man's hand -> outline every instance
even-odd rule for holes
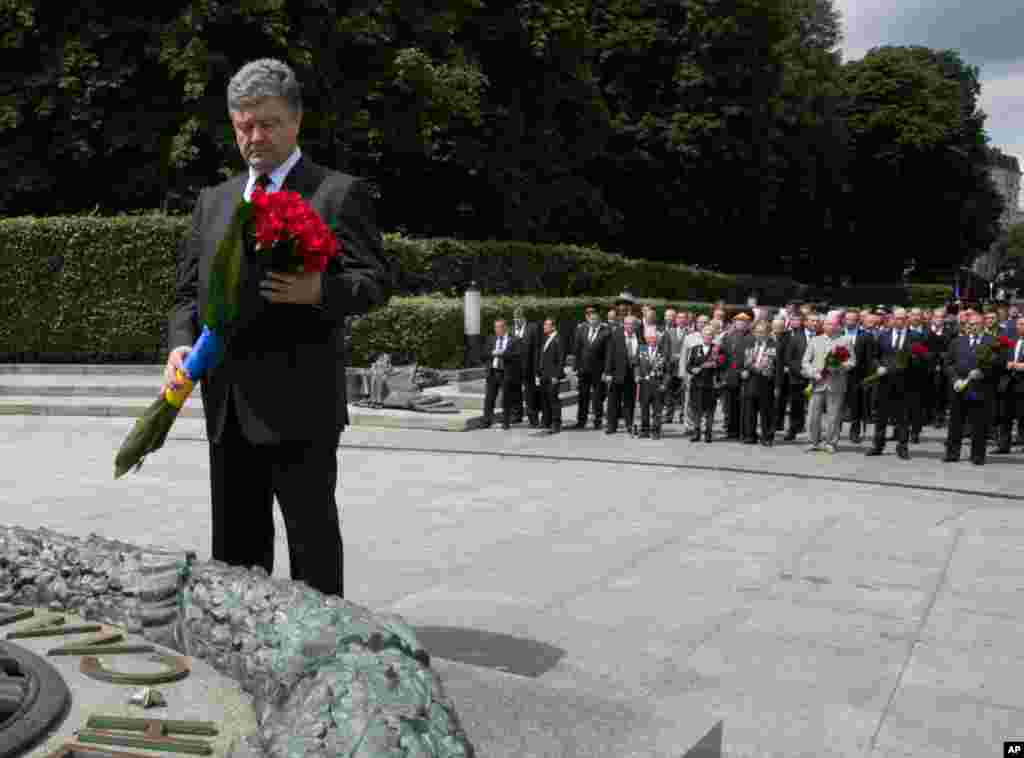
[[[959,379],[954,382],[953,387],[956,392],[961,392],[967,384],[967,380]]]
[[[180,346],[173,349],[169,354],[167,362],[165,366],[165,383],[161,388],[161,395],[165,393],[168,388],[175,390],[180,389],[180,384],[177,380],[176,373],[178,369],[183,369],[184,361],[193,348],[186,346]]]
[[[268,278],[260,282],[260,291],[264,298],[273,303],[283,303],[312,305],[321,303],[322,288],[322,276],[320,272],[308,272],[293,274],[274,272],[269,272]]]
[[[976,368],[971,370],[968,374],[968,379],[979,380],[983,378],[983,373],[978,369]]]
[[[884,366],[879,366],[877,370],[877,374],[880,376],[883,376],[887,374],[887,368]]]
[[[743,370],[741,373],[741,378],[744,380],[748,379],[750,374],[748,370]]]

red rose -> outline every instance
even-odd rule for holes
[[[736,369],[737,367],[737,363],[735,362],[734,361],[731,365],[731,369]]]
[[[929,353],[927,346],[922,343],[916,343],[911,346],[911,352],[912,356],[920,358],[928,357]]]
[[[998,343],[1001,348],[1007,350],[1012,349],[1013,345],[1013,341],[1008,337],[1003,335],[998,338]]]
[[[848,360],[850,356],[848,349],[844,345],[840,345],[835,348],[834,352],[836,357],[840,362],[844,362]]]
[[[718,364],[720,365],[724,365],[726,361],[726,359],[724,355],[719,355],[718,360]],[[735,368],[735,364],[733,364],[733,368]]]

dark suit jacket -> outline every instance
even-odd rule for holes
[[[575,368],[580,374],[599,375],[603,372],[606,356],[607,347],[611,333],[608,327],[600,323],[597,326],[598,331],[593,343],[589,343],[590,324],[584,323],[579,325],[575,331],[572,352],[575,357]]]
[[[789,381],[794,384],[801,385],[805,382],[802,371],[802,363],[808,342],[804,329],[790,330],[786,345],[784,360],[789,369]]]
[[[849,383],[858,383],[868,374],[868,370],[874,360],[875,341],[869,333],[859,327],[853,342],[853,353],[856,365],[849,371]],[[841,330],[841,335],[847,335],[845,327]]]
[[[752,336],[745,347],[739,365],[740,370],[746,370],[750,372],[749,377],[744,386],[745,394],[752,395],[765,391],[772,392],[776,389],[781,389],[783,375],[783,357],[780,351],[778,340],[770,336],[765,338],[766,352],[771,360],[767,376],[754,370],[753,362],[756,353],[757,337]],[[774,355],[770,354],[774,349]]]
[[[978,367],[975,352],[970,346],[970,336],[962,335],[951,341],[946,360],[946,370],[947,376],[951,383],[957,379],[966,379],[969,372],[973,369]],[[991,400],[994,395],[1001,370],[1001,366],[1005,366],[1005,360],[999,362],[990,370],[983,370],[983,378],[977,381],[973,381],[965,392],[972,390],[980,395],[982,399]],[[990,335],[982,335],[980,344],[993,344],[996,340]]]
[[[499,365],[504,369],[504,382],[509,383],[515,383],[521,381],[522,360],[522,341],[510,334],[506,334],[507,342],[506,348],[503,354],[496,355],[497,338],[494,334],[487,338],[484,355],[489,376],[495,373],[493,359],[496,357],[500,359]]]
[[[1024,393],[1024,371],[1021,371],[1004,369],[999,381],[998,390],[1002,393]],[[1014,345],[1006,357],[1006,362],[1013,362],[1016,355],[1017,346],[1024,338],[1015,338]],[[1024,355],[1022,355],[1022,361],[1024,361]]]
[[[746,348],[753,344],[754,337],[748,333],[741,335],[737,333],[732,333],[722,338],[721,346],[726,355],[727,361],[724,373],[724,379],[726,386],[735,389],[740,387],[740,374]]]
[[[607,348],[604,373],[612,377],[613,382],[623,383],[628,375],[635,378],[636,359],[630,362],[624,330],[620,329],[612,333]],[[634,333],[637,338],[638,347],[637,354],[644,342]]]
[[[549,339],[542,334],[537,347],[536,376],[543,380],[560,381],[564,376],[565,355],[560,341],[557,336],[551,340],[545,351],[545,344]]]
[[[711,389],[716,386],[722,373],[722,368],[717,365],[706,369],[703,364],[710,358],[701,355],[701,346],[694,346],[689,353],[687,371],[691,378],[690,388],[698,388]],[[724,356],[724,351],[719,354]],[[714,345],[711,350],[714,352]]]
[[[650,381],[652,388],[664,389],[667,385],[670,378],[669,364],[670,360],[668,350],[661,345],[657,346],[655,356],[660,356],[663,362],[661,368],[660,376],[656,376],[654,372],[654,360],[650,357],[647,346],[645,345],[638,350],[636,377],[638,381]]]
[[[541,329],[539,324],[535,322],[525,322],[521,348],[522,360],[522,377],[524,381],[533,382],[533,378],[536,374],[536,366],[537,352],[539,348],[538,341],[541,336]],[[514,322],[508,325],[510,334],[515,334],[515,326]]]
[[[222,435],[229,391],[234,392],[240,424],[247,439],[258,444],[330,438],[348,423],[343,333],[345,316],[364,313],[387,302],[393,285],[391,269],[385,259],[369,190],[359,178],[322,168],[303,156],[287,175],[283,189],[298,192],[329,225],[335,224],[342,257],[333,259],[322,277],[323,307],[269,303],[257,291],[262,268],[246,256],[242,264],[239,326],[220,365],[210,371],[201,384],[208,438],[216,443]],[[201,330],[201,315],[206,309],[212,258],[229,226],[248,179],[247,171],[215,187],[202,189],[194,210],[191,230],[179,251],[174,306],[169,319],[168,348],[193,344]]]

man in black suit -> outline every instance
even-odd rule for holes
[[[908,328],[906,311],[901,308],[893,313],[893,328],[880,332],[870,373],[880,371],[884,374],[876,386],[876,415],[872,448],[867,451],[868,457],[881,455],[885,445],[885,429],[890,422],[895,427],[897,443],[897,455],[904,460],[909,460],[909,427],[911,416],[909,393],[917,391],[911,386],[908,390],[908,385],[915,380],[915,376],[909,372],[910,352],[914,337]]]
[[[783,359],[787,368],[788,398],[790,409],[790,423],[783,440],[792,441],[805,429],[807,401],[804,392],[808,381],[803,375],[802,362],[809,342],[816,334],[817,317],[810,312],[805,318],[791,318],[791,326]],[[778,422],[781,427],[782,419],[780,415]]]
[[[493,414],[497,393],[500,388],[502,396],[502,428],[508,430],[510,426],[514,388],[520,385],[521,343],[515,337],[508,334],[505,319],[497,319],[494,323],[494,336],[489,338],[485,350],[485,355],[487,362],[487,371],[485,397],[483,413],[483,428],[489,428],[493,422]]]
[[[724,375],[724,390],[722,396],[723,408],[726,426],[726,438],[739,440],[741,436],[742,408],[741,400],[742,392],[742,365],[746,349],[753,342],[749,332],[750,316],[745,313],[740,313],[734,319],[730,332],[721,339],[721,347],[727,359]]]
[[[537,428],[540,405],[540,399],[536,382],[536,360],[540,337],[540,328],[536,322],[527,322],[522,307],[516,307],[513,314],[514,318],[512,335],[520,341],[522,358],[520,391],[513,402],[513,423],[520,423],[524,415],[524,407],[531,428]]]
[[[343,337],[344,319],[388,302],[393,281],[375,222],[372,197],[364,181],[314,164],[296,146],[302,111],[300,87],[291,68],[278,60],[254,60],[237,72],[228,85],[228,106],[238,146],[249,170],[200,193],[178,263],[174,307],[169,317],[167,385],[175,385],[174,375],[199,334],[208,299],[211,262],[242,198],[249,199],[257,183],[268,193],[285,189],[299,193],[336,232],[342,253],[321,273],[269,273],[247,253],[242,261],[239,319],[220,364],[208,372],[200,383],[210,452],[212,515],[212,558],[234,565],[274,570],[273,498],[278,500],[287,528],[292,580],[301,580],[325,594],[343,596],[343,549],[335,498],[339,436],[348,421]]]
[[[624,416],[627,433],[631,430],[633,425],[636,397],[636,368],[640,345],[635,329],[638,320],[634,317],[628,315],[623,322],[623,327],[612,334],[607,348],[604,373],[604,380],[609,384],[608,419],[606,434],[615,434],[620,416]]]
[[[559,384],[564,377],[565,356],[556,329],[554,319],[549,317],[543,323],[544,337],[539,346],[536,362],[536,374],[542,406],[542,424],[546,433],[557,434],[561,429],[561,406],[559,396]]]
[[[780,365],[777,342],[768,333],[768,321],[760,320],[754,324],[752,337],[742,356],[741,369],[742,389],[742,421],[743,443],[750,444],[760,443],[769,447],[774,444],[774,408],[777,392],[781,386]],[[757,431],[760,424],[760,437]]]
[[[995,452],[1001,454],[1011,453],[1011,441],[1012,428],[1015,422],[1020,426],[1024,419],[1024,318],[1018,318],[1015,323],[1014,344],[1007,357],[1006,369],[998,382],[998,401],[1001,406],[998,446]]]
[[[973,314],[967,323],[967,333],[952,340],[947,355],[947,377],[952,383],[952,392],[950,398],[950,417],[944,462],[954,462],[959,460],[965,419],[969,421],[971,428],[971,461],[976,465],[984,465],[993,405],[1001,366],[996,365],[988,369],[978,368],[975,350],[979,344],[993,344],[996,340],[990,335],[982,334],[984,319],[981,314]]]
[[[611,330],[601,322],[596,307],[588,306],[585,311],[586,321],[578,326],[575,332],[572,349],[578,380],[577,422],[575,428],[581,430],[585,428],[589,409],[593,404],[594,428],[599,430],[602,426],[605,395],[605,384],[602,379],[606,352]]]
[[[924,394],[925,417],[938,428],[944,427],[948,404],[949,384],[945,372],[945,358],[950,344],[955,335],[953,328],[945,322],[945,309],[935,309],[932,314],[932,319],[926,342],[931,357],[930,378],[925,387]]]
[[[667,359],[667,372],[669,376],[665,392],[664,413],[664,423],[672,423],[677,407],[681,423],[685,420],[684,397],[683,398],[684,386],[680,373],[680,361],[684,351],[684,343],[688,333],[689,319],[688,314],[681,312],[676,312],[670,309],[666,313],[666,323],[670,313],[673,319],[672,325],[666,329],[666,335],[664,343]]]
[[[856,444],[861,442],[863,430],[869,417],[866,411],[865,388],[860,385],[867,374],[867,368],[873,360],[874,340],[860,327],[860,312],[851,309],[844,315],[844,329],[840,336],[845,336],[851,340],[853,346],[854,366],[848,373],[845,401],[845,405],[851,426],[850,431],[850,441]]]
[[[639,397],[641,408],[641,425],[640,438],[661,439],[662,407],[666,385],[669,375],[666,369],[667,361],[666,350],[659,342],[657,331],[652,327],[648,327],[645,332],[645,345],[638,353],[636,376],[639,387]]]

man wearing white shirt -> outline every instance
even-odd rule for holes
[[[520,381],[519,373],[521,356],[520,351],[521,342],[507,333],[506,323],[503,318],[494,321],[494,336],[489,338],[485,353],[488,360],[483,418],[483,428],[488,428],[492,425],[495,402],[499,389],[502,396],[502,429],[509,430],[512,416],[513,399],[516,395],[515,388]]]
[[[627,431],[632,430],[636,400],[636,369],[641,343],[636,332],[637,321],[635,317],[629,316],[624,319],[622,330],[614,333],[610,339],[606,355],[604,379],[609,386],[608,401],[608,424],[605,434],[614,434],[617,430],[619,418],[624,417]]]

